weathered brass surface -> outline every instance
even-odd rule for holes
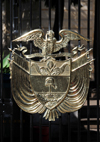
[[[67,46],[68,42],[71,40],[79,40],[83,39],[84,40],[89,41],[89,39],[87,39],[77,33],[73,32],[69,30],[61,30],[59,33],[61,37],[61,40],[57,41],[55,37],[54,36],[54,32],[50,30],[50,31],[47,32],[45,39],[43,37],[44,34],[42,30],[38,29],[30,32],[12,41],[14,42],[25,41],[23,42],[33,41],[35,46],[40,48],[42,51],[42,53],[27,54],[27,47],[23,46],[22,47],[14,48],[12,51],[12,60],[10,61],[11,81],[12,94],[16,102],[21,109],[29,113],[44,113],[44,117],[50,121],[55,121],[55,118],[59,118],[60,113],[72,112],[77,110],[81,108],[85,101],[87,97],[89,87],[89,83],[91,70],[91,65],[90,65],[93,60],[91,60],[89,54],[90,56],[91,49],[87,51],[85,47],[83,45],[80,47],[76,47],[70,52],[72,53],[60,53],[52,54],[57,51],[58,51],[62,48]],[[56,60],[56,57],[61,57],[64,56],[66,60],[60,61],[62,60]],[[41,57],[43,58],[39,61],[34,61],[34,57]],[[22,52],[22,56],[18,55],[18,51]]]

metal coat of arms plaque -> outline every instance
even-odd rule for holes
[[[18,38],[12,41],[14,42],[18,42],[22,41],[24,42],[33,41],[35,46],[41,49],[43,53],[36,53],[28,54],[28,48],[24,46],[12,49],[12,58],[10,61],[11,82],[12,94],[15,101],[21,109],[29,113],[44,113],[44,117],[50,121],[55,121],[55,118],[59,118],[60,113],[72,112],[77,110],[81,108],[85,101],[87,97],[89,86],[90,75],[91,69],[91,65],[90,65],[93,60],[91,60],[89,54],[90,56],[91,49],[87,50],[86,49],[83,45],[80,47],[77,46],[72,49],[71,53],[57,53],[60,49],[66,47],[69,41],[72,40],[79,40],[83,39],[84,40],[89,41],[89,39],[85,38],[77,33],[69,30],[64,29],[59,32],[61,38],[58,42],[54,36],[54,32],[51,30],[47,32],[45,37],[44,39],[44,34],[42,30],[38,29],[29,32]],[[36,57],[41,57],[42,59],[38,61],[33,60]],[[57,60],[57,57],[65,57],[65,60]],[[20,54],[18,54],[18,51],[20,51]]]

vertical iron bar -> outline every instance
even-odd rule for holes
[[[34,115],[30,114],[30,142],[33,142],[33,116]]]
[[[23,142],[23,114],[21,108],[20,111],[20,142]]]
[[[32,30],[32,0],[30,0],[30,30]]]
[[[12,50],[12,0],[10,0],[10,47]]]
[[[58,6],[59,12],[58,10],[59,14],[59,32],[61,29],[61,0],[58,0]]]
[[[10,142],[13,142],[13,114],[11,114],[10,119]],[[13,107],[13,106],[12,105],[12,107]]]
[[[81,32],[80,31],[80,26],[81,24],[80,21],[81,23],[80,18],[80,13],[81,15],[80,10],[80,0],[78,0],[78,31],[79,35]],[[78,42],[79,46],[80,44],[80,39]]]
[[[59,116],[59,142],[62,142],[62,116],[63,115]]]
[[[72,28],[71,27],[70,24],[71,26],[71,10],[70,6],[71,4],[70,0],[68,0],[68,29]],[[68,142],[72,141],[71,140],[70,126],[70,113],[68,113]],[[71,49],[70,48],[70,40],[68,43],[68,50],[69,54]]]
[[[78,110],[78,142],[80,142],[80,110]]]
[[[41,30],[41,0],[39,0],[39,27]]]
[[[12,49],[12,0],[10,0],[10,49]],[[12,101],[12,94],[10,93],[11,103]],[[10,53],[10,57],[11,59],[11,55]]]
[[[71,130],[70,119],[70,113],[68,113],[68,142],[71,142],[71,135],[70,128]]]
[[[51,30],[51,0],[49,0],[49,30]]]
[[[90,108],[89,104],[90,106],[89,96],[90,98],[91,89],[89,89],[89,91],[87,99],[87,142],[90,142],[90,122],[89,124],[90,120],[89,118],[90,114],[90,111],[89,106]],[[88,0],[88,11],[87,24],[87,37],[90,38],[90,0]],[[88,40],[87,45],[87,49],[88,51],[90,47],[90,43]]]
[[[30,0],[30,30],[32,30],[32,0]],[[30,42],[30,55],[32,52],[32,42]],[[30,116],[31,116],[31,115],[30,114]]]
[[[30,43],[30,55],[32,52],[32,45],[33,45],[31,40]]]
[[[49,142],[53,142],[51,140],[51,121],[49,121]]]
[[[1,50],[0,48],[1,52],[1,81],[0,79],[1,83],[1,87],[0,90],[1,88],[0,95],[1,93],[0,100],[1,106],[2,107],[4,107],[2,105],[3,91],[3,78],[2,65],[2,51],[3,53],[2,48],[2,0],[0,0],[0,44]],[[2,112],[1,112],[0,116],[0,141],[3,142],[3,117]],[[1,110],[2,111],[3,111],[2,108],[1,108]]]
[[[21,0],[19,0],[19,12],[20,24],[20,37],[22,34],[22,5]]]
[[[71,15],[70,17],[71,13],[71,9],[70,7],[71,3],[70,0],[68,0],[68,29],[70,29],[71,20],[70,22]]]
[[[95,33],[97,34],[97,46],[96,57],[97,55],[96,62],[97,66],[95,67],[97,67],[96,72],[97,76],[96,83],[97,89],[96,87],[97,99],[97,142],[99,142],[99,138],[100,140],[99,135],[99,102],[100,96],[99,98],[100,93],[99,89],[100,89],[99,87],[100,83],[99,78],[100,80],[100,56],[99,58],[100,54],[100,48],[99,50],[100,44],[100,34],[99,36],[100,33],[99,32]],[[100,16],[98,13],[97,16],[97,26],[96,24],[97,28],[98,29],[99,29],[100,23]],[[96,4],[97,2],[97,6],[96,6],[98,11],[99,11],[99,7],[100,1],[98,0],[97,0]]]
[[[0,0],[0,44],[1,50],[0,48],[1,52],[1,81],[0,79],[1,83],[1,92],[0,92],[1,94],[0,99],[1,97],[1,101],[2,103],[3,95],[3,78],[2,65],[3,65],[2,60],[2,55],[3,51],[2,46],[2,0]]]
[[[12,0],[10,0],[10,49],[12,49]],[[13,114],[11,112],[10,119],[10,142],[13,142]],[[13,109],[13,104],[12,99],[13,101],[12,96],[10,92],[11,102],[10,102],[12,105],[12,111]],[[11,56],[11,55],[10,54],[10,56]]]
[[[49,0],[49,30],[51,30],[51,0]],[[51,142],[51,120],[49,123],[49,142]]]
[[[41,12],[42,14],[41,9],[41,0],[39,0],[39,27],[41,30]],[[39,49],[40,54],[41,52],[41,50]]]
[[[68,29],[70,29],[71,21],[71,10],[70,6],[71,4],[70,0],[68,0]],[[70,54],[70,40],[68,43],[68,51]],[[69,113],[69,115],[70,115],[70,114]]]
[[[10,0],[10,49],[12,49],[12,0]],[[13,142],[13,114],[11,113],[11,115],[10,115],[10,142]],[[13,98],[12,98],[12,94],[10,93],[10,97],[11,97],[11,99],[10,102],[12,106],[11,107],[12,107],[12,111],[13,111]],[[10,57],[10,58],[12,58]],[[11,55],[10,56],[11,56]]]
[[[24,141],[23,140],[23,113],[21,109],[20,110],[20,142]],[[20,23],[19,27],[20,25],[20,37],[22,33],[22,5],[21,0],[19,0],[19,13]],[[22,43],[20,41],[20,46],[22,46]]]
[[[82,111],[78,110],[78,142],[82,141],[81,140],[81,128],[80,130],[81,126],[80,128],[81,123],[80,122],[80,116],[81,118],[80,114],[81,116],[80,112]],[[80,10],[80,0],[78,0],[78,32],[80,35],[80,23],[81,25],[80,20],[80,13],[81,15]],[[79,39],[78,44],[80,47],[80,41]]]
[[[87,37],[90,38],[90,0],[88,0],[88,16],[87,19],[88,17],[87,23],[88,21],[87,25],[87,29],[88,27],[87,32]],[[87,47],[89,50],[90,46],[90,42],[88,40],[87,45],[88,45]]]
[[[78,32],[80,35],[80,0],[78,0]]]
[[[90,118],[89,120],[90,112],[90,108],[89,110],[90,104],[89,99],[91,91],[89,88],[89,91],[87,99],[87,142],[90,142]]]
[[[39,142],[42,142],[42,115],[40,113],[39,118]]]
[[[100,91],[99,88],[100,90],[99,84],[100,86],[100,48],[99,50],[100,44],[100,27],[99,29],[100,23],[100,13],[99,15],[100,10],[99,6],[100,4],[100,0],[95,0],[95,24],[94,39],[94,49],[93,50],[94,56],[96,60],[94,61],[95,69],[95,78],[96,88],[97,102],[97,142],[99,142],[100,141],[99,138],[100,140],[99,133],[99,119],[100,115],[99,108]]]
[[[62,113],[60,117],[59,115],[59,142],[62,142]],[[59,21],[59,32],[61,29],[61,0],[58,0],[58,6],[59,18],[58,17]],[[60,40],[60,35],[59,38]]]
[[[42,142],[42,114],[40,114],[39,117],[39,142]],[[41,30],[41,0],[39,0],[39,27]],[[40,50],[39,51],[40,53]]]
[[[3,142],[3,116],[4,115],[0,114],[0,142]]]
[[[33,142],[33,116],[34,115],[30,114],[30,142]],[[32,0],[30,0],[30,32],[32,29]],[[30,40],[30,55],[32,52],[32,42]]]
[[[13,19],[12,24],[13,22],[12,26],[13,30],[14,30],[14,0],[12,0],[13,5],[12,9],[13,7],[12,12],[12,16],[13,18],[12,21]]]

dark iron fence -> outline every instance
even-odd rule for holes
[[[100,78],[99,71],[99,62],[100,64],[99,57],[99,45],[100,41],[99,36],[99,30],[100,18],[99,14],[95,13],[97,14],[95,20],[95,27],[96,43],[95,52],[96,76],[95,81],[90,83],[90,87],[88,96],[87,101],[87,106],[85,106],[77,112],[77,120],[75,117],[74,118],[72,113],[64,114],[61,115],[59,119],[54,122],[49,122],[43,119],[43,115],[41,114],[28,114],[19,109],[13,100],[12,95],[7,99],[7,98],[3,96],[4,94],[4,76],[2,68],[3,66],[3,59],[2,55],[3,51],[2,40],[2,0],[0,0],[0,45],[1,51],[0,49],[1,55],[1,71],[0,76],[1,76],[0,80],[1,84],[0,93],[0,142],[16,142],[20,141],[21,142],[25,141],[34,142],[59,142],[94,142],[99,142],[100,140],[100,134],[99,130],[100,124],[100,106],[99,108],[100,92],[99,88],[100,83],[99,78]],[[14,36],[22,35],[22,1],[20,0],[11,0],[9,1],[10,13],[10,35],[9,33],[10,41],[10,45],[8,45],[11,49],[13,48],[12,44],[12,40]],[[57,8],[56,9],[58,13],[58,21],[56,31],[58,31],[63,28],[62,27],[62,17],[63,13],[62,8],[64,4],[64,1],[60,0],[56,1]],[[88,9],[87,20],[87,37],[90,38],[90,0],[86,0],[88,1],[87,5]],[[81,26],[80,28],[81,22],[81,0],[77,0],[78,8],[78,33],[82,34],[81,33]],[[68,29],[71,29],[71,0],[67,0],[68,2]],[[48,0],[48,7],[49,18],[48,20],[49,22],[48,28],[50,31],[51,27],[51,11],[52,3],[50,3],[54,1]],[[29,0],[30,6],[30,30],[32,30],[32,23],[35,21],[32,21],[32,0]],[[38,29],[42,27],[41,18],[41,0],[39,0],[39,14],[38,12],[39,18],[39,25]],[[91,96],[90,95],[95,92],[96,96],[93,100],[97,102],[97,106],[90,106],[90,101],[92,100]],[[99,0],[96,0],[95,3],[96,10],[95,11],[100,11],[99,8],[99,4],[100,4]],[[95,125],[95,131],[94,131],[90,129],[90,125]],[[30,53],[32,52],[32,48],[33,46],[31,42],[30,43]],[[90,43],[88,41],[87,43],[87,49],[91,48],[90,47]],[[68,50],[70,53],[70,42],[68,46]],[[73,123],[72,119],[75,119],[75,123]],[[87,128],[83,127],[87,124]],[[80,41],[78,41],[79,46],[80,45]],[[24,43],[20,43],[20,47],[22,44]],[[96,88],[94,92],[93,92],[94,88]],[[82,121],[82,118],[84,118],[84,121]],[[18,24],[18,19],[20,23]],[[93,120],[90,119],[92,118]],[[66,123],[63,122],[68,122]]]

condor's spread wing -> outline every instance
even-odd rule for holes
[[[86,100],[88,92],[89,86],[89,64],[85,65],[87,66],[82,67],[76,71],[72,72],[71,76],[71,80],[69,92],[66,97],[65,100],[56,108],[62,113],[69,112],[73,112],[81,108]]]
[[[75,32],[65,29],[64,29],[60,31],[59,34],[61,36],[61,40],[60,41],[56,41],[55,45],[54,46],[54,52],[56,52],[60,50],[61,48],[66,47],[69,41],[72,40],[83,40],[90,41],[90,40]]]
[[[37,30],[33,30],[19,37],[12,41],[14,42],[18,42],[23,41],[23,42],[34,41],[34,44],[35,46],[40,48],[41,50],[45,45],[46,43],[43,37],[44,36],[44,32],[40,29],[35,29]]]
[[[14,60],[12,60],[11,69],[12,76],[11,77],[11,82],[12,94],[14,99],[20,108],[25,111],[29,113],[43,113],[45,110],[45,106],[44,106],[39,102],[31,88],[30,80],[30,76],[29,74],[30,70],[30,66],[29,62],[25,60],[21,57],[14,53],[14,58],[13,56]]]
[[[71,77],[70,88],[68,94],[67,94],[65,99],[64,100],[57,108],[58,111],[62,113],[69,112],[73,112],[81,108],[84,104],[86,100],[88,94],[90,78],[90,73],[92,69],[90,63],[91,65],[91,63],[94,59],[91,60],[89,56],[88,56],[92,49],[91,49],[86,52],[84,51],[84,47],[83,50],[84,54],[83,52],[81,55],[74,59],[73,57],[72,64],[72,69],[70,79]]]

